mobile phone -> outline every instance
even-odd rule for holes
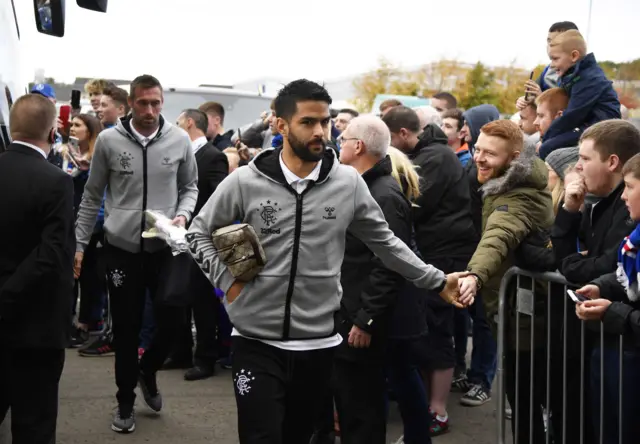
[[[68,144],[72,146],[77,151],[79,148],[79,140],[77,137],[69,136]]]
[[[71,111],[71,106],[69,105],[61,105],[59,111],[59,117],[62,122],[65,126],[65,128],[68,124],[70,119]]]
[[[75,110],[77,110],[81,109],[81,102],[80,104],[81,96],[81,90],[77,90],[73,89],[71,95],[71,108]]]
[[[534,75],[535,71],[531,71],[530,75],[529,80],[533,80]],[[525,101],[528,101],[529,99],[529,94],[527,91],[525,94]]]
[[[569,289],[568,288],[567,293],[572,300],[576,303],[578,303],[583,302],[587,300],[587,298],[581,295],[577,294],[573,291]]]

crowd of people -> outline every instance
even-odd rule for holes
[[[460,392],[460,404],[474,408],[490,402],[497,362],[496,340],[500,285],[505,272],[514,265],[534,272],[557,271],[576,286],[581,300],[564,323],[565,295],[545,286],[536,301],[535,317],[516,323],[515,285],[507,291],[506,391],[515,443],[543,442],[548,431],[554,442],[592,442],[602,434],[604,443],[634,443],[640,430],[634,415],[640,408],[640,299],[638,287],[640,227],[640,131],[622,118],[618,97],[574,23],[562,21],[550,27],[546,47],[551,62],[537,80],[527,81],[513,120],[502,119],[496,106],[486,104],[463,110],[450,92],[438,92],[429,105],[412,109],[393,99],[381,103],[378,115],[331,109],[332,98],[322,85],[303,79],[286,84],[260,118],[242,128],[224,130],[224,107],[212,101],[184,110],[174,123],[163,119],[163,85],[152,75],[137,76],[127,91],[98,78],[85,85],[94,111],[74,114],[68,125],[56,119],[55,92],[47,85],[37,85],[11,107],[10,129],[13,143],[0,157],[0,189],[1,228],[10,233],[0,254],[0,365],[0,417],[11,408],[13,444],[48,444],[55,441],[59,382],[67,348],[76,348],[82,357],[114,355],[117,409],[110,428],[123,434],[135,431],[135,388],[154,413],[164,408],[156,374],[163,369],[183,369],[185,380],[194,381],[216,376],[217,365],[231,370],[236,399],[239,443],[316,443],[373,444],[385,444],[389,397],[396,401],[405,431],[396,443],[424,444],[451,428],[447,408],[451,392]],[[186,232],[190,252],[175,255],[163,239],[148,238],[147,209],[161,213]],[[578,375],[583,366],[587,383],[581,387],[579,378],[545,380],[547,357],[554,373]],[[583,361],[579,320],[588,321]],[[587,421],[580,418],[583,397]],[[466,360],[471,335],[471,361]],[[622,358],[618,336],[624,337]],[[535,324],[535,341],[528,339]]]

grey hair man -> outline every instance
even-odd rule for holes
[[[417,114],[419,118],[420,123],[420,127],[424,129],[426,127],[430,124],[434,124],[441,128],[442,124],[442,120],[441,113],[435,108],[431,106],[427,105],[413,108],[413,109]]]
[[[364,243],[347,232],[344,258],[341,270],[341,284],[343,291],[340,307],[339,333],[348,340],[339,345],[336,351],[333,368],[336,384],[334,391],[335,402],[340,413],[341,439],[346,442],[384,443],[386,437],[384,396],[385,390],[385,376],[384,367],[387,345],[386,339],[393,329],[392,312],[398,298],[413,298],[416,303],[421,296],[402,276],[386,267]],[[392,163],[387,154],[391,138],[387,125],[376,116],[361,116],[352,120],[342,135],[340,158],[341,163],[354,167],[365,182],[373,198],[379,206],[392,232],[408,246],[412,231],[411,205],[405,197],[399,184],[392,176]]]
[[[388,128],[384,122],[377,117],[370,115],[365,115],[353,119],[340,137],[341,141],[340,161],[344,164],[349,165],[355,168],[362,174],[368,170],[386,156],[388,148],[390,144],[390,133]]]

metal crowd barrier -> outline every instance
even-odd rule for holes
[[[505,356],[507,351],[509,335],[513,335],[513,331],[507,331],[509,297],[513,295],[512,279],[516,279],[515,314],[515,332],[516,344],[520,344],[520,317],[525,316],[531,318],[530,345],[530,381],[520,381],[520,356],[516,354],[515,387],[515,405],[511,406],[514,418],[520,418],[518,407],[522,390],[529,390],[529,443],[534,443],[534,409],[543,409],[542,416],[544,422],[545,436],[544,441],[537,440],[546,444],[565,444],[567,440],[567,380],[577,375],[567,375],[567,320],[569,316],[575,316],[575,303],[566,295],[567,289],[578,287],[568,282],[560,273],[535,273],[512,266],[502,278],[499,297],[497,360],[496,380],[497,386],[497,444],[511,443],[511,439],[506,440],[506,394]],[[562,356],[562,436],[552,436],[551,423],[553,416],[551,410],[551,378],[560,377],[551,373],[551,350],[553,345],[551,341],[551,309],[552,288],[562,288],[563,293]],[[545,312],[546,336],[545,340],[546,370],[546,400],[543,406],[534,406],[535,342],[535,326],[534,317],[541,314],[536,312],[536,303],[542,295],[536,295],[536,282],[545,282],[547,290]],[[589,384],[589,375],[585,375],[585,359],[590,359],[590,355],[585,357],[585,321],[577,321],[581,323],[580,352],[580,419],[579,444],[585,443],[585,421],[591,421],[590,406],[585,406],[585,384]],[[604,405],[604,364],[603,329],[600,328],[600,417],[599,436],[592,436],[591,443],[603,443],[604,408],[612,408]],[[623,444],[622,421],[623,379],[623,336],[620,336],[619,343],[618,432],[618,443]],[[519,435],[519,426],[523,418],[513,424],[516,440]],[[523,287],[522,280],[530,280],[530,285]],[[578,442],[573,434],[570,442]]]

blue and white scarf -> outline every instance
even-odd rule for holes
[[[640,246],[640,224],[638,224],[631,234],[623,239],[618,256],[618,267],[616,273],[618,282],[625,288],[629,300],[633,302],[640,300],[640,292],[638,284],[640,281],[640,254],[637,253]]]

